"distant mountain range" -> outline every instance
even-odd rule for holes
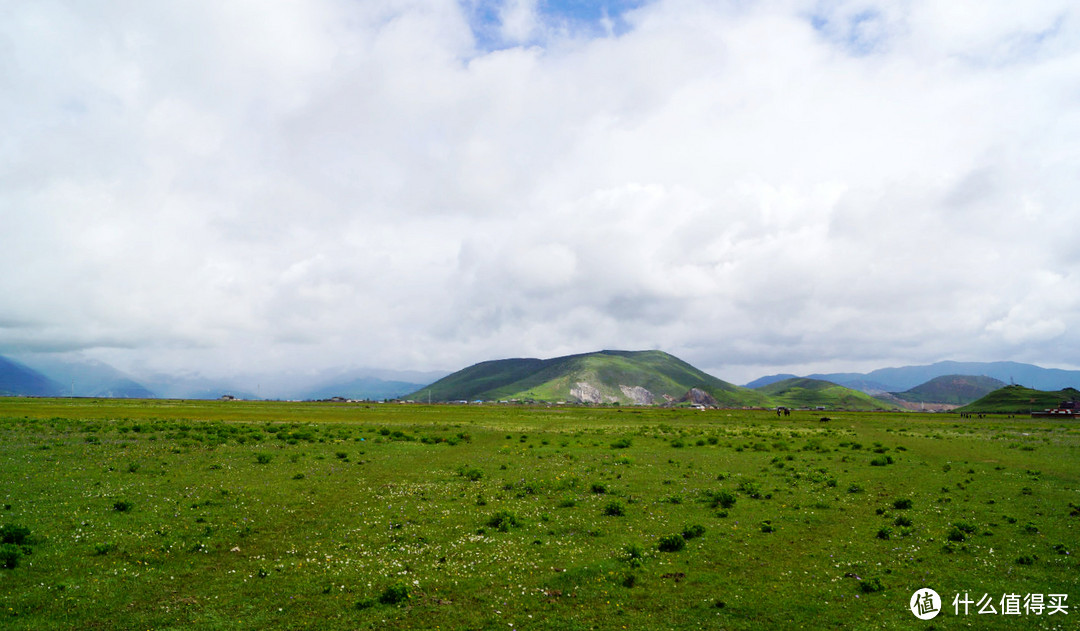
[[[47,355],[33,355],[16,359],[0,356],[0,396],[62,396],[120,398],[168,398],[215,399],[227,394],[243,399],[269,398],[307,400],[327,399],[338,396],[355,399],[383,400],[400,397],[445,374],[379,370],[326,371],[322,373],[244,376],[233,379],[215,379],[194,375],[175,375],[151,374],[137,377],[125,373],[103,362],[80,358],[60,358]]]
[[[211,379],[196,375],[153,375],[132,376],[96,360],[32,356],[13,358],[0,356],[0,396],[72,396],[130,398],[218,398],[226,394],[245,399],[267,398],[304,400],[338,398],[381,400],[408,397],[421,401],[488,400],[576,401],[594,403],[645,404],[674,404],[681,400],[731,407],[818,407],[857,409],[948,409],[969,403],[1009,383],[1021,383],[1036,390],[1053,392],[1080,385],[1080,371],[1049,369],[1013,362],[941,362],[929,365],[887,368],[865,373],[816,374],[803,377],[787,374],[763,377],[741,387],[718,379],[663,351],[619,351],[611,350],[547,359],[507,359],[482,362],[451,374],[384,371],[365,369],[241,376],[230,380]]]
[[[1041,390],[1057,390],[1080,385],[1080,371],[1043,368],[1035,365],[1013,362],[965,362],[943,361],[928,365],[885,368],[865,373],[834,373],[805,375],[810,378],[829,381],[871,394],[906,391],[937,377],[952,375],[982,376],[996,379],[1006,384],[1019,384]],[[763,377],[745,385],[755,387],[794,377],[795,375],[786,374]]]
[[[16,361],[0,356],[0,396],[57,396],[62,393],[59,384],[37,371]]]
[[[508,359],[482,362],[452,374],[409,396],[419,400],[445,401],[494,400],[533,402],[568,402],[596,404],[643,405],[705,404],[726,407],[826,407],[830,409],[877,410],[894,409],[893,405],[878,401],[863,393],[825,381],[794,378],[754,388],[739,387],[714,377],[669,354],[659,351],[606,351],[547,359]]]

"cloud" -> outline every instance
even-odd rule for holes
[[[1051,365],[1077,365],[1065,332],[1077,327],[1078,262],[1068,229],[1076,216],[1078,21],[1071,3],[793,2],[612,2],[595,12],[576,11],[572,2],[322,1],[214,4],[14,3],[0,22],[0,108],[8,127],[0,148],[0,267],[0,320],[0,352],[78,350],[146,369],[226,371],[349,364],[449,370],[491,357],[559,354],[607,348],[664,348],[731,380],[749,380],[764,368],[874,366],[946,359],[1018,359]]]

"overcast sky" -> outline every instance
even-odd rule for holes
[[[736,384],[770,373],[857,370],[944,360],[1013,360],[1066,368],[1080,368],[1080,14],[1074,0],[723,1],[663,0],[351,0],[158,2],[13,0],[0,7],[0,354],[47,352],[102,359],[124,370],[231,372],[352,366],[451,371],[482,360],[618,349],[663,349]]]

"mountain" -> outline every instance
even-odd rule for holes
[[[1080,400],[1080,391],[1070,387],[1055,391],[1043,391],[1017,385],[1009,385],[994,391],[979,399],[969,404],[954,410],[959,413],[994,413],[1025,414],[1046,409],[1055,408],[1063,401]]]
[[[21,357],[22,361],[44,374],[59,384],[61,395],[68,396],[118,398],[156,398],[156,394],[127,374],[101,361],[81,358],[63,358],[47,355],[32,355]]]
[[[62,394],[62,387],[43,374],[19,362],[0,356],[0,396],[57,396]]]
[[[745,388],[755,389],[788,379],[797,378],[797,375],[791,374],[777,374],[768,376],[761,377],[743,385]]]
[[[884,392],[901,392],[915,387],[937,377],[952,375],[966,375],[992,377],[1006,383],[1015,383],[1042,390],[1054,390],[1080,386],[1080,370],[1047,369],[1034,365],[1015,362],[966,362],[944,361],[928,365],[885,368],[865,373],[841,373],[808,375],[812,378],[825,380],[873,394]]]
[[[482,362],[452,374],[410,395],[412,399],[439,401],[468,400],[497,400],[576,401],[595,403],[643,404],[673,402],[685,396],[693,388],[698,388],[724,406],[767,406],[768,398],[752,390],[736,386],[716,378],[667,353],[660,351],[605,351],[560,357],[545,360],[530,358],[505,359]]]
[[[339,396],[351,399],[375,401],[398,398],[422,388],[425,384],[412,382],[384,380],[372,377],[361,377],[351,380],[322,386],[310,391],[302,398],[316,400],[321,400]]]
[[[776,404],[794,408],[819,407],[850,410],[871,411],[893,409],[894,407],[877,400],[865,393],[827,381],[807,378],[791,378],[757,387],[756,390],[766,395]]]
[[[963,405],[973,402],[986,395],[1005,386],[1004,382],[991,377],[967,375],[948,375],[934,378],[920,385],[905,391],[891,394],[898,399],[913,403],[930,403]]]
[[[287,400],[324,399],[336,396],[358,399],[380,400],[399,397],[422,387],[447,373],[435,372],[400,371],[367,368],[332,368],[312,372],[296,371],[241,373],[226,377],[207,377],[197,373],[149,375],[143,379],[153,390],[168,398],[216,399],[226,393],[244,399],[280,399]]]

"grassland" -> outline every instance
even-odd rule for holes
[[[14,567],[0,569],[0,627],[7,629],[659,629],[902,628],[1075,628],[1080,600],[1080,426],[1075,422],[898,414],[806,413],[779,420],[773,412],[611,408],[553,408],[210,402],[0,399],[0,519],[8,544]],[[967,592],[971,597],[1068,593],[1069,614],[953,615],[952,597]],[[930,623],[916,620],[907,608],[910,595],[923,586],[941,593],[945,611]]]

